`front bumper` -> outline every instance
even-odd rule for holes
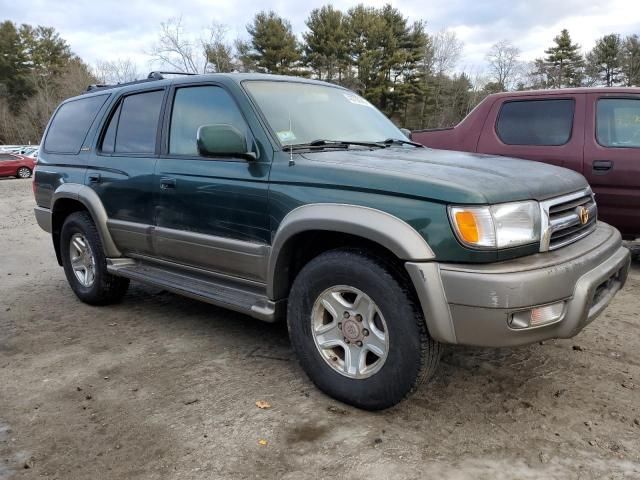
[[[622,246],[619,232],[607,224],[599,223],[595,231],[585,238],[573,244],[557,250],[494,264],[476,265],[426,263],[407,263],[406,266],[420,299],[430,333],[435,339],[443,342],[479,346],[499,347],[521,345],[552,338],[569,338],[574,336],[599,315],[626,281],[630,260],[629,251]],[[563,314],[555,323],[523,329],[510,328],[508,321],[514,313],[560,301],[566,302]]]

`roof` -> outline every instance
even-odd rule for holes
[[[596,93],[619,94],[640,94],[640,87],[582,87],[578,88],[546,89],[532,90],[503,92],[492,94],[494,98],[506,97],[540,95],[558,95],[577,94]]]

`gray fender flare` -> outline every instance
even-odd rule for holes
[[[53,195],[51,205],[52,216],[55,211],[55,204],[60,199],[72,199],[79,202],[84,205],[91,215],[99,233],[106,257],[120,257],[122,255],[115,244],[107,227],[107,222],[108,218],[107,213],[98,195],[89,186],[73,183],[65,183],[58,187]]]
[[[317,203],[300,206],[288,213],[281,222],[273,238],[267,273],[267,296],[273,299],[285,298],[286,293],[276,280],[278,265],[283,248],[289,239],[299,233],[311,230],[323,230],[344,233],[363,237],[375,242],[391,251],[398,259],[410,261],[429,261],[434,259],[435,255],[423,237],[412,227],[404,221],[384,211],[362,206],[332,203]]]

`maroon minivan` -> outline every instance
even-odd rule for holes
[[[416,131],[412,132],[412,139],[432,148],[504,155],[550,163],[578,171],[586,177],[596,194],[600,218],[618,228],[626,239],[640,237],[640,88],[622,88],[587,88],[510,92],[490,95],[456,126],[452,128]]]

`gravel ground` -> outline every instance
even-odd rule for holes
[[[50,239],[35,223],[30,180],[0,180],[0,479],[159,479],[270,478],[293,479],[339,478],[360,479],[411,478],[473,479],[542,478],[640,478],[640,331],[639,320],[640,264],[634,264],[628,284],[602,316],[577,337],[515,349],[448,348],[436,377],[400,406],[377,414],[359,411],[329,399],[311,385],[295,361],[283,325],[271,325],[135,283],[120,305],[98,308],[80,303],[68,287],[62,269],[57,265]],[[256,408],[258,400],[268,401],[272,408]]]

